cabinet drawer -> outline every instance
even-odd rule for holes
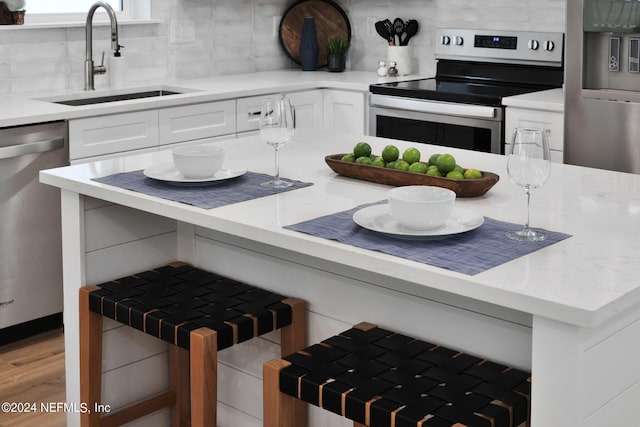
[[[236,133],[236,105],[235,100],[224,101],[190,105],[163,109],[159,110],[160,145]]]
[[[237,99],[236,109],[237,107],[237,133],[257,130],[259,126],[260,114],[263,100],[270,96],[275,96],[272,94],[259,96],[242,98]]]
[[[155,146],[158,142],[158,114],[157,110],[137,112],[73,120],[69,121],[69,148],[70,160],[112,153],[128,151]]]

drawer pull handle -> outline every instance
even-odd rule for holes
[[[13,300],[1,301],[0,302],[0,308],[2,308],[11,304],[14,303],[15,300],[11,299]]]

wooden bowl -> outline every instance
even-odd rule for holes
[[[333,171],[341,175],[377,183],[394,186],[417,185],[426,185],[442,187],[454,191],[458,197],[477,197],[486,193],[499,179],[498,175],[490,172],[482,171],[483,178],[459,180],[442,177],[435,177],[423,174],[398,170],[384,168],[376,166],[360,164],[340,160],[345,154],[334,154],[325,157],[325,161]]]

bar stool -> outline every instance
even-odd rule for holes
[[[163,340],[169,343],[169,390],[105,415],[91,410],[81,414],[81,426],[108,427],[126,423],[166,407],[171,407],[172,426],[215,427],[217,399],[217,352],[233,345],[277,329],[281,330],[281,353],[284,355],[303,348],[305,340],[305,303],[301,299],[289,298],[176,261],[169,265],[99,285],[80,288],[80,399],[91,409],[101,401],[102,333],[103,317],[107,317]]]
[[[355,427],[513,427],[530,425],[530,373],[386,330],[369,323],[361,323],[340,334],[280,359],[275,359],[264,364],[264,427],[304,427],[307,423],[304,413],[294,409],[297,402],[307,402],[352,420]]]

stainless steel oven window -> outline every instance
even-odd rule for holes
[[[370,109],[369,134],[379,136],[397,139],[408,139],[418,142],[462,148],[486,151],[499,154],[504,152],[504,134],[503,109],[496,107],[485,107],[494,109],[491,118],[482,118],[441,114],[419,111],[413,111],[372,105]],[[467,141],[447,141],[445,136],[444,141],[430,140],[428,132],[423,132],[416,138],[406,138],[406,132],[390,130],[390,132],[379,129],[379,119],[389,122],[389,119],[397,124],[397,128],[415,125],[417,131],[420,132],[420,122],[427,123],[440,124],[441,129],[451,125],[452,135],[457,134],[452,128],[458,126],[469,129]],[[488,147],[481,147],[475,142],[473,134],[490,133]],[[426,128],[435,126],[426,126]]]

